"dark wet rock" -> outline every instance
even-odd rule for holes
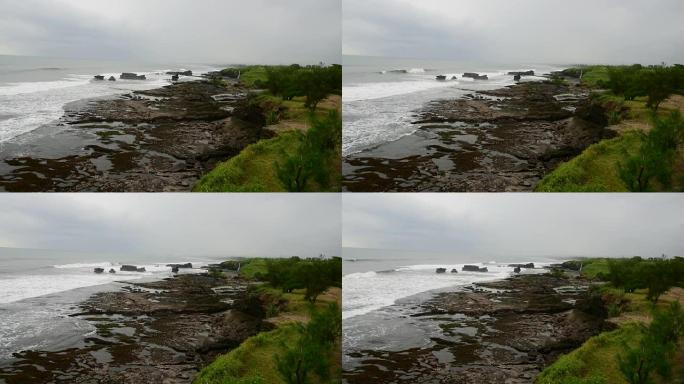
[[[475,78],[479,76],[481,76],[477,73],[473,73],[467,72],[463,74],[462,77],[467,78]]]
[[[440,81],[446,80],[446,76],[444,75],[437,75],[436,78],[436,80],[442,80]]]
[[[521,271],[521,267],[517,266],[514,268],[514,272],[516,273],[520,273]]]
[[[179,273],[179,267],[177,266],[172,266],[172,273]]]
[[[187,269],[193,268],[193,267],[192,263],[188,262],[189,263],[177,264],[169,264],[165,265],[168,267],[185,268],[189,268]]]
[[[176,76],[176,77],[180,75],[187,76],[193,76],[193,72],[191,70],[187,70],[185,71],[172,71],[166,72],[166,74]]]
[[[110,274],[114,274],[117,272],[112,268],[110,268],[109,272]]]
[[[514,71],[508,72],[508,75],[521,76],[534,76],[535,74],[536,73],[532,70],[527,70],[529,71]]]
[[[561,85],[548,82],[524,82],[516,85],[496,90],[470,94],[458,99],[435,100],[426,105],[416,118],[417,132],[399,139],[346,157],[343,163],[344,189],[352,192],[395,191],[445,192],[508,191],[532,191],[541,178],[562,162],[570,159],[595,142],[615,135],[604,126],[605,115],[598,104],[586,99],[560,102],[553,97],[560,94],[584,95],[583,90],[573,85]]]
[[[462,271],[482,272],[488,272],[488,271],[487,267],[481,267],[474,265],[465,265],[462,267]]]
[[[135,92],[121,96],[83,100],[65,105],[65,113],[55,129],[63,133],[53,136],[49,143],[41,142],[39,146],[47,151],[55,150],[55,154],[37,156],[25,155],[26,150],[15,154],[5,153],[0,155],[0,190],[15,191],[56,191],[63,192],[86,191],[118,192],[129,191],[189,191],[199,178],[220,162],[235,156],[246,146],[262,138],[262,121],[258,121],[261,111],[252,111],[254,103],[248,103],[246,91],[241,85],[219,86],[206,82],[194,81],[173,84],[159,89]],[[228,93],[235,95],[231,100],[216,101],[212,96]]]
[[[523,264],[508,264],[509,267],[514,267],[531,269],[535,268],[535,267],[534,263],[527,263]]]
[[[99,81],[104,80],[104,76],[102,75],[96,75],[95,74],[94,79]]]
[[[454,273],[458,273],[458,270],[455,268],[454,268],[449,272]]]
[[[436,273],[444,273],[446,272],[446,268],[437,268],[436,271]]]
[[[133,265],[123,265],[120,267],[120,271],[136,272],[138,271],[138,267]]]
[[[521,79],[521,75],[517,74],[515,75],[514,76],[514,81],[520,81]]]
[[[120,79],[131,80],[146,80],[146,76],[144,75],[138,75],[134,73],[123,73],[120,75]]]
[[[140,267],[135,270],[138,272],[146,272],[146,271],[145,267]]]
[[[579,304],[589,296],[586,286],[570,291],[558,289],[577,283],[576,281],[547,275],[521,275],[500,281],[478,284],[460,291],[439,293],[419,306],[411,316],[429,337],[423,344],[401,350],[345,350],[344,380],[347,384],[377,382],[402,384],[461,383],[500,383],[531,384],[543,368],[602,330],[603,318],[584,311],[584,306]]]
[[[171,78],[172,81],[178,81],[179,79],[179,75],[173,75]]]
[[[98,268],[94,268],[94,273],[95,273],[99,274],[104,272],[104,269],[102,268],[96,267]]]
[[[116,78],[113,76],[111,76],[107,79],[110,81],[116,81]]]

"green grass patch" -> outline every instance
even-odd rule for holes
[[[567,354],[562,356],[555,362],[544,370],[536,379],[535,384],[618,384],[627,383],[619,370],[616,356],[623,351],[625,345],[635,346],[641,338],[641,333],[637,324],[627,324],[616,330],[602,333],[587,340],[582,346]]]
[[[237,348],[227,354],[220,356],[213,362],[202,370],[192,383],[196,384],[273,384],[284,383],[277,370],[275,356],[283,351],[286,346],[296,342],[299,336],[295,324],[287,324],[269,332],[263,332],[249,338]]]
[[[588,278],[596,278],[599,273],[604,275],[608,274],[609,270],[608,260],[601,258],[599,259],[590,259],[585,262],[582,269],[581,274]]]
[[[262,66],[249,66],[242,69],[240,77],[240,82],[248,86],[253,87],[258,82],[265,82],[267,79],[267,74],[266,67]]]
[[[271,139],[262,140],[246,147],[236,156],[218,165],[210,172],[200,179],[192,190],[196,192],[284,192],[285,189],[278,178],[274,164],[282,162],[287,155],[295,153],[300,143],[300,136],[298,132],[285,132]]]
[[[642,141],[636,132],[625,132],[623,135],[591,145],[579,155],[567,162],[560,165],[552,172],[546,175],[534,189],[539,192],[624,192],[628,189],[618,175],[618,164],[624,157],[624,152],[633,153],[637,151]]]
[[[254,279],[256,274],[264,274],[267,269],[267,263],[266,259],[262,258],[250,258],[245,261],[241,264],[240,273],[239,271],[240,276],[250,279]]]

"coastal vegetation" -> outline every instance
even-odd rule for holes
[[[308,259],[294,257],[286,259],[271,259],[257,258],[223,263],[222,267],[232,270],[239,270],[239,277],[258,283],[250,290],[251,298],[258,302],[265,318],[262,332],[248,339],[235,349],[219,357],[200,372],[194,381],[195,384],[225,383],[254,384],[294,384],[339,382],[341,372],[340,351],[341,325],[341,259],[337,257],[326,259],[322,258]]]
[[[586,341],[582,346],[563,356],[543,371],[536,379],[536,384],[595,384],[622,383],[633,384],[681,382],[684,378],[683,350],[681,341],[684,336],[684,312],[681,307],[684,297],[682,275],[684,259],[678,257],[671,259],[646,259],[635,257],[626,259],[584,259],[564,263],[562,267],[580,272],[582,277],[593,280],[597,284],[591,287],[591,296],[597,298],[606,316],[606,331]]]
[[[241,83],[254,91],[248,96],[248,109],[256,112],[265,128],[261,130],[263,139],[245,148],[240,154],[218,165],[201,179],[194,187],[195,192],[229,192],[340,191],[341,173],[341,66],[333,65],[328,67],[291,65],[287,66],[252,66],[226,69],[221,72],[222,76],[239,78]]]
[[[561,72],[568,77],[581,78],[581,84],[593,91],[589,102],[603,113],[605,122],[617,136],[593,144],[572,160],[562,164],[544,178],[534,189],[542,192],[565,191],[684,191],[684,121],[681,115],[684,108],[684,66],[649,66],[633,65],[629,66],[591,66],[571,68]]]

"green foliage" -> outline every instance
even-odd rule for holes
[[[614,259],[608,261],[609,271],[606,277],[614,287],[623,289],[627,292],[632,292],[638,289],[648,289],[647,298],[654,303],[657,302],[660,295],[673,286],[682,286],[684,273],[684,259],[679,257],[667,260],[655,259],[646,260],[639,257],[635,257],[628,259]]]
[[[618,163],[618,175],[630,191],[637,192],[651,191],[653,181],[658,181],[663,187],[667,188],[671,187],[674,162],[681,145],[684,141],[684,123],[678,111],[665,118],[661,118],[655,115],[653,117],[653,128],[647,132],[639,132],[641,143],[637,153],[624,153],[625,159]]]
[[[295,64],[290,66],[283,66],[267,67],[266,70],[267,77],[264,84],[271,94],[281,96],[286,100],[291,100],[297,96],[302,96],[306,97],[305,106],[311,110],[315,110],[319,102],[325,98],[328,94],[341,94],[342,71],[340,65],[334,65],[326,67],[313,66],[303,67]]]
[[[684,66],[678,65],[668,67],[664,66],[655,66],[645,67],[638,64],[630,66],[617,66],[608,68],[608,80],[597,85],[608,87],[615,95],[624,95],[626,100],[633,100],[637,97],[644,96],[648,97],[647,106],[653,110],[657,110],[661,102],[672,94],[682,90],[684,83]]]
[[[643,336],[638,344],[634,346],[625,346],[625,351],[618,356],[619,369],[629,384],[643,384],[654,383],[652,373],[656,373],[663,378],[668,380],[671,376],[671,360],[677,348],[679,339],[684,333],[684,314],[681,309],[679,302],[673,302],[666,310],[654,310],[653,320],[649,326],[641,326]]]
[[[312,127],[305,133],[298,133],[300,144],[297,151],[286,157],[283,162],[276,164],[276,171],[278,178],[286,190],[292,192],[306,191],[310,184],[311,179],[315,180],[318,186],[326,189],[337,182],[331,178],[336,174],[330,172],[330,165],[336,163],[340,155],[341,119],[338,112],[333,109],[324,120],[311,116]]]
[[[340,310],[337,304],[333,302],[322,310],[311,309],[311,319],[307,325],[298,327],[300,336],[296,343],[288,346],[284,352],[276,357],[278,371],[285,383],[290,384],[305,384],[312,383],[311,377],[313,372],[322,380],[328,380],[330,372],[330,366],[329,361],[341,336],[341,321]]]
[[[294,257],[287,259],[272,259],[266,261],[266,272],[262,275],[258,275],[257,277],[266,281],[273,287],[280,288],[285,292],[291,292],[295,289],[305,289],[305,299],[314,303],[319,295],[330,286],[341,287],[341,259],[338,257],[327,259],[302,259],[298,257]]]

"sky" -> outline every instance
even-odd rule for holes
[[[341,0],[143,0],[0,0],[0,54],[112,60],[133,60],[154,63],[245,63],[283,64],[298,63],[341,63]]]
[[[77,251],[87,251],[116,254],[224,256],[293,256],[314,257],[322,253],[330,256],[340,255],[341,233],[341,197],[336,194],[57,194],[5,194],[0,197],[0,247]]]
[[[343,247],[434,252],[453,252],[458,255],[487,257],[496,256],[591,256],[614,257],[629,256],[658,257],[663,254],[684,256],[684,194],[449,194],[416,193],[412,194],[343,194]]]
[[[510,63],[572,64],[583,63],[629,64],[636,63],[684,63],[684,46],[681,41],[684,34],[684,0],[515,0],[343,0],[343,54],[393,57]]]

